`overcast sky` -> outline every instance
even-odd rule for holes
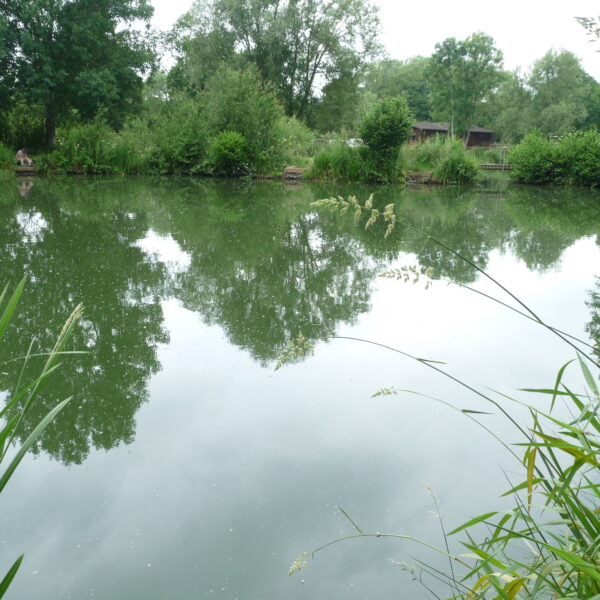
[[[573,18],[577,16],[596,16],[600,14],[600,2],[596,0],[505,0],[493,2],[485,2],[481,0],[372,0],[380,9],[382,29],[380,38],[390,58],[403,59],[416,55],[430,56],[436,43],[448,37],[463,39],[477,31],[485,32],[495,39],[497,47],[503,51],[505,59],[505,68],[513,69],[519,66],[526,69],[550,48],[570,50],[582,59],[582,64],[586,71],[600,81],[600,42],[592,45],[584,31]],[[150,0],[155,8],[154,25],[162,29],[168,29],[178,17],[190,8],[193,0]]]

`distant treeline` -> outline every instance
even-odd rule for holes
[[[502,143],[517,143],[532,129],[545,136],[562,136],[572,131],[594,129],[600,125],[600,84],[583,70],[578,58],[566,50],[548,52],[526,73],[504,71],[502,54],[491,37],[479,32],[462,41],[451,37],[437,44],[433,55],[401,61],[385,59],[378,40],[379,22],[374,0],[335,0],[326,4],[304,0],[227,0],[197,1],[167,35],[139,28],[139,22],[148,23],[153,11],[147,0],[97,0],[92,11],[84,0],[68,2],[33,0],[27,3],[0,4],[0,142],[6,147],[0,154],[3,163],[14,149],[27,146],[31,151],[54,150],[37,161],[41,170],[94,172],[219,174],[274,173],[287,163],[307,167],[320,148],[315,140],[357,138],[366,119],[387,99],[404,99],[412,119],[449,123],[451,133],[460,138],[475,124],[494,130]],[[169,51],[175,53],[176,62],[168,71],[160,68],[160,57]],[[359,170],[373,172],[372,166],[361,164]]]

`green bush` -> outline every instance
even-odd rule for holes
[[[559,140],[557,150],[557,162],[562,170],[562,177],[565,183],[574,185],[595,186],[600,185],[600,133],[595,131],[569,133]]]
[[[224,131],[236,131],[247,139],[249,159],[252,170],[261,173],[280,172],[284,162],[281,139],[278,134],[277,125],[284,114],[283,110],[271,85],[263,81],[255,69],[237,70],[229,68],[221,68],[207,83],[206,90],[200,97],[207,129],[210,137],[215,136]]]
[[[469,183],[477,176],[479,161],[474,157],[472,152],[465,149],[463,143],[459,140],[437,135],[424,142],[410,146],[407,150],[405,160],[407,167],[412,170],[431,170],[434,178],[444,183]]]
[[[206,164],[209,134],[201,99],[182,95],[176,97],[164,106],[158,118],[152,119],[144,126],[151,129],[149,144],[151,148],[149,162],[153,171],[165,174],[191,174],[204,173],[207,169]]]
[[[600,133],[593,131],[584,132],[578,131],[564,136],[558,140],[549,140],[537,132],[530,133],[525,139],[509,153],[509,161],[512,166],[512,176],[519,181],[526,183],[543,184],[560,184],[594,186],[600,185]]]
[[[532,184],[538,184],[555,183],[563,179],[563,174],[559,164],[557,143],[546,138],[540,132],[534,131],[529,134],[509,153],[508,160],[512,167],[511,176],[520,182]]]
[[[223,131],[212,142],[209,152],[209,159],[214,171],[215,175],[234,176],[247,175],[250,171],[248,145],[244,136],[234,131]]]
[[[364,142],[364,146],[352,147],[340,140],[328,142],[315,157],[310,173],[310,177],[327,179],[338,178],[356,182],[395,183],[403,179],[403,163],[399,148],[407,140],[411,130],[413,120],[404,98],[387,99],[379,102],[364,119],[360,132]]]
[[[45,131],[44,110],[42,106],[28,104],[24,102],[16,102],[11,107],[0,115],[0,142],[5,144],[11,147],[20,148],[26,147],[32,149],[42,148],[45,143]]]
[[[115,168],[109,163],[112,151],[112,138],[114,134],[108,125],[98,120],[91,123],[78,125],[66,130],[62,129],[57,130],[56,151],[58,161],[66,165],[68,171],[83,172],[91,174],[96,173],[110,173],[115,172]]]
[[[369,150],[377,155],[395,153],[409,138],[414,120],[407,103],[403,97],[395,97],[393,98],[385,98],[377,103],[365,118],[360,128],[360,136]]]
[[[433,170],[433,177],[438,180],[444,183],[469,183],[476,177],[479,167],[478,163],[473,156],[466,151],[461,141],[448,139],[444,146],[444,150]]]

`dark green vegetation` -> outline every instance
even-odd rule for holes
[[[407,102],[407,120],[447,122],[451,135],[466,140],[469,128],[476,125],[492,129],[502,144],[515,144],[534,128],[549,137],[600,126],[600,85],[583,70],[578,59],[570,51],[550,51],[526,73],[503,71],[502,53],[488,35],[475,33],[463,41],[451,37],[439,43],[431,57],[414,57],[405,61],[386,59],[378,42],[378,14],[371,0],[336,0],[324,3],[307,0],[217,0],[195,3],[167,36],[142,28],[153,12],[148,0],[103,0],[90,7],[86,0],[0,4],[0,168],[10,168],[16,149],[26,147],[36,155],[41,173],[158,174],[214,175],[224,176],[279,175],[283,166],[310,167],[314,157],[317,177],[340,177],[354,181],[402,182],[404,162],[395,151],[374,150],[370,141],[365,150],[348,151],[340,145],[346,139],[363,137],[368,117],[384,103]],[[471,169],[457,164],[455,155],[450,165],[432,165],[447,183],[471,181]],[[160,58],[167,49],[176,52],[176,64],[168,71],[160,70]],[[232,142],[231,132],[242,136],[246,142]],[[230,137],[225,149],[221,135]],[[332,147],[322,148],[331,139]],[[393,127],[385,135],[394,136]]]
[[[512,150],[508,157],[513,169],[511,175],[517,180],[525,183],[575,185],[597,187],[600,183],[600,134],[596,131],[570,133],[556,140],[549,140],[537,132],[529,133],[522,142]]]
[[[431,171],[434,179],[443,183],[469,183],[477,176],[479,163],[471,152],[467,151],[460,140],[446,137],[436,136],[426,142],[409,147],[405,154],[405,164],[409,170],[418,170]]]
[[[430,60],[428,72],[431,88],[431,100],[433,111],[437,118],[450,123],[450,134],[466,139],[469,129],[477,123],[478,114],[485,100],[489,102],[492,92],[500,82],[503,57],[501,51],[495,48],[493,39],[483,34],[475,34],[463,41],[450,38],[436,45],[436,49]]]
[[[400,182],[403,178],[401,148],[410,135],[413,119],[406,102],[402,97],[382,99],[375,105],[362,122],[360,132],[363,144],[357,147],[352,147],[345,143],[340,142],[324,149],[316,156],[311,171],[312,176],[318,178],[341,178],[351,181],[374,182]]]
[[[126,115],[136,111],[141,101],[143,83],[140,75],[149,67],[153,56],[147,41],[131,27],[134,20],[149,21],[153,10],[146,0],[100,0],[93,3],[82,1],[78,2],[34,0],[22,3],[4,2],[0,5],[0,21],[2,29],[0,53],[0,106],[11,113],[15,121],[17,109],[26,110],[28,106],[38,106],[45,124],[45,143],[48,148],[54,147],[57,123],[66,120],[70,111],[75,110],[83,121],[92,119],[101,112],[106,120],[114,126],[121,125]],[[22,144],[22,131],[16,130],[2,132],[4,140],[12,133],[13,143]],[[26,119],[33,120],[35,115],[27,115]]]

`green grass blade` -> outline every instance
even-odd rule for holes
[[[489,512],[478,516],[461,525],[448,533],[448,535],[452,535],[463,530],[468,528],[478,523],[485,521],[491,517],[495,516],[499,512],[495,511],[493,512]]]
[[[19,568],[24,557],[23,553],[13,564],[0,583],[0,598],[3,598],[10,584],[14,578]]]
[[[600,394],[597,383],[595,381],[587,365],[583,360],[581,356],[578,354],[579,363],[582,371],[584,375],[586,381],[589,387],[593,392],[595,396],[599,396]]]
[[[6,329],[7,328],[24,288],[26,281],[24,277],[19,283],[16,288],[3,311],[0,315],[0,338],[2,338]]]
[[[26,453],[31,447],[45,429],[62,409],[67,405],[71,398],[68,398],[60,403],[45,416],[31,433],[19,449],[17,453],[8,466],[0,478],[0,493],[4,489],[10,478]]]

